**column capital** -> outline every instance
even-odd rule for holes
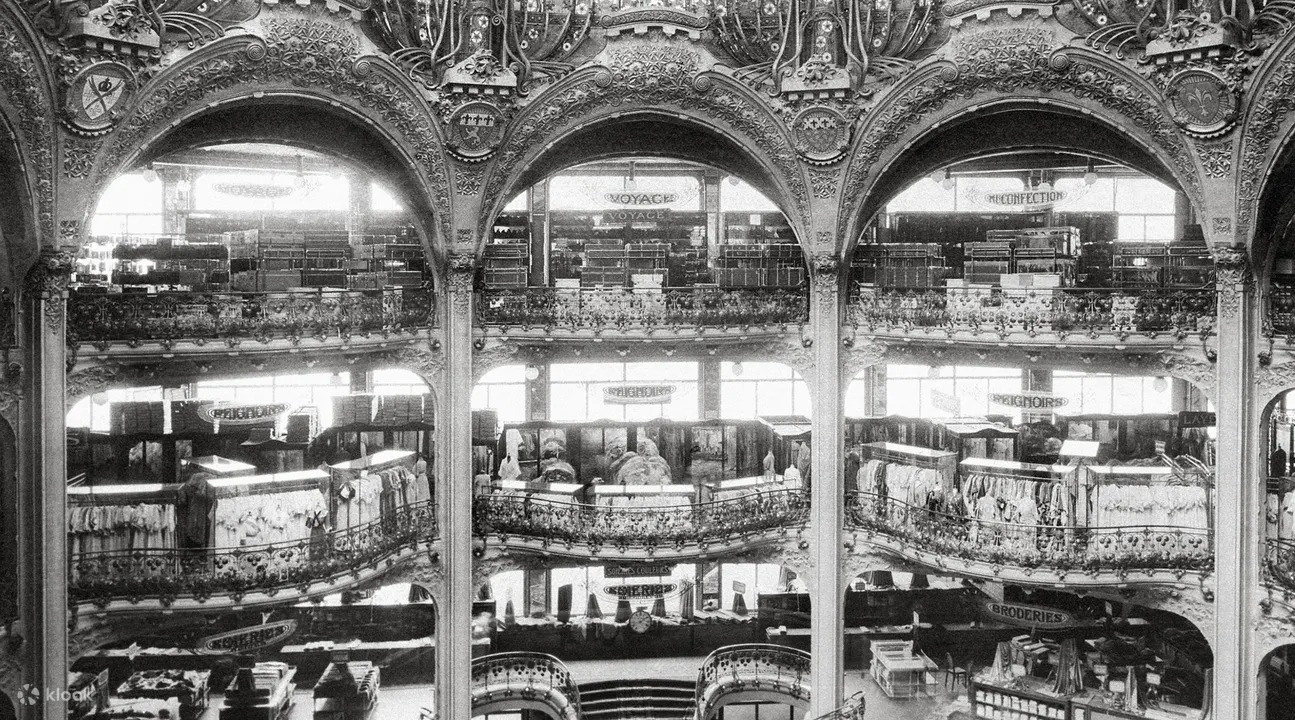
[[[65,304],[64,299],[75,263],[75,255],[67,249],[43,248],[35,264],[29,269],[24,278],[23,285],[24,294],[31,300],[45,300],[44,312],[50,331],[59,332],[63,330]]]
[[[451,252],[447,259],[447,272],[448,288],[453,310],[458,313],[465,314],[470,310],[471,300],[476,268],[476,258],[474,254],[461,252]]]
[[[1241,309],[1243,295],[1254,282],[1254,274],[1249,254],[1243,245],[1215,247],[1216,284],[1218,295],[1218,312],[1220,321],[1236,318]]]
[[[820,300],[827,301],[833,299],[840,289],[839,280],[841,265],[840,260],[834,252],[828,251],[815,252],[811,257],[811,282],[814,292]]]

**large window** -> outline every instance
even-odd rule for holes
[[[349,206],[349,180],[343,175],[310,174],[302,176],[291,173],[274,173],[245,171],[236,173],[213,172],[200,174],[194,181],[194,210],[200,212],[281,211],[345,211]]]
[[[1117,241],[1167,242],[1173,239],[1178,221],[1175,214],[1175,190],[1154,178],[1121,176],[1117,177],[1100,177],[1091,186],[1078,177],[1064,177],[1056,180],[1055,187],[1066,192],[1068,197],[1056,205],[1056,210],[1068,212],[1113,212],[1118,214]],[[976,202],[979,193],[1023,190],[1023,181],[1017,176],[952,176],[947,183],[942,179],[926,178],[916,181],[888,203],[886,212],[955,212],[982,213],[991,211]]]
[[[494,410],[502,422],[522,422],[526,420],[526,386],[525,367],[521,365],[510,365],[491,370],[482,377],[474,388],[471,398],[471,406],[473,410]]]
[[[1172,411],[1172,384],[1167,377],[1127,376],[1056,371],[1053,376],[1053,394],[1070,400],[1066,406],[1057,409],[1056,413],[1068,415],[1091,414],[1119,414],[1168,413]]]
[[[389,395],[425,394],[429,392],[429,387],[421,377],[412,371],[397,368],[373,370],[372,375],[372,390],[374,394]]]
[[[555,364],[550,366],[550,419],[559,422],[577,422],[602,419],[629,421],[642,421],[660,418],[676,420],[697,420],[699,415],[699,365],[694,362],[649,362],[645,363],[595,363]],[[674,391],[665,403],[628,404],[608,403],[603,388],[627,385],[674,385]]]
[[[1022,371],[1017,368],[964,367],[891,364],[887,366],[886,396],[888,413],[912,417],[972,417],[990,414],[1013,414],[1019,416],[1019,412],[990,402],[990,393],[1019,393],[1022,389]]]
[[[159,235],[163,228],[162,182],[155,177],[150,182],[139,172],[119,176],[105,189],[100,199],[91,223],[91,236]]]
[[[791,367],[780,363],[766,362],[723,362],[721,366],[721,417],[728,419],[748,419],[762,416],[785,415],[796,415],[809,416],[811,408],[808,386]]]
[[[318,410],[321,427],[330,427],[332,423],[332,397],[351,394],[350,372],[331,373],[322,372],[198,382],[196,386],[195,399],[244,403],[286,402],[299,407],[313,406]]]

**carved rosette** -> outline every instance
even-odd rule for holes
[[[43,301],[43,309],[50,331],[57,333],[63,330],[67,287],[74,267],[74,254],[61,250],[43,249],[35,264],[27,273],[24,280],[24,292],[30,299]]]
[[[1243,295],[1254,282],[1254,275],[1250,261],[1244,247],[1234,246],[1217,249],[1215,255],[1218,301],[1218,312],[1220,324],[1229,320],[1236,320],[1241,310]]]

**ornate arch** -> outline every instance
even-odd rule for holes
[[[11,267],[5,270],[8,282],[20,276],[35,258],[41,245],[56,243],[54,200],[55,184],[54,170],[55,132],[54,103],[57,96],[41,42],[28,20],[14,4],[4,4],[0,9],[0,123],[13,138],[12,146],[0,154],[0,160],[14,163],[20,199],[7,198],[19,212],[20,221],[3,225],[3,238],[7,246]]]
[[[1239,161],[1235,163],[1237,235],[1252,245],[1259,225],[1257,216],[1262,199],[1271,189],[1282,190],[1283,181],[1272,179],[1283,157],[1288,155],[1295,136],[1295,42],[1295,34],[1286,33],[1269,52],[1257,73],[1240,124],[1243,130],[1238,151]],[[1287,161],[1295,172],[1295,157]]]
[[[856,140],[843,184],[844,207],[841,216],[846,238],[856,236],[868,218],[861,217],[881,176],[904,157],[909,148],[941,129],[941,124],[989,105],[1013,103],[1045,109],[1054,105],[1084,114],[1091,122],[1127,136],[1143,148],[1199,207],[1203,197],[1195,157],[1151,85],[1139,76],[1101,54],[1080,48],[1058,47],[1051,29],[1027,26],[995,29],[966,34],[951,43],[950,57],[914,73],[884,97],[866,117]]]
[[[493,218],[517,189],[526,169],[541,161],[552,147],[604,122],[635,117],[673,120],[736,147],[760,172],[760,177],[752,178],[787,214],[793,225],[802,230],[811,199],[802,165],[797,161],[795,146],[782,121],[756,93],[724,74],[710,70],[709,57],[683,40],[667,40],[660,42],[629,42],[609,49],[600,59],[605,63],[586,66],[542,93],[513,120],[484,183],[485,208],[478,229],[480,238]]]
[[[85,173],[98,189],[124,168],[146,155],[150,146],[192,121],[211,112],[213,107],[235,103],[264,104],[278,99],[304,104],[341,115],[371,135],[401,164],[436,216],[435,225],[441,238],[448,237],[452,211],[449,195],[449,178],[436,116],[411,80],[386,58],[365,53],[365,40],[348,27],[309,16],[274,16],[261,21],[261,35],[237,36],[218,41],[181,60],[143,87],[116,131],[89,151],[95,159]]]

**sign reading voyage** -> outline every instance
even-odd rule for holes
[[[677,193],[665,192],[627,191],[609,192],[604,195],[606,201],[617,205],[636,206],[650,206],[669,205],[675,203],[678,198]]]

